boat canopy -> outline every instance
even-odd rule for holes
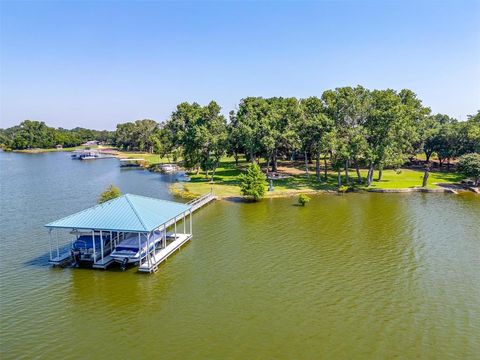
[[[48,228],[59,228],[82,229],[125,232],[148,233],[160,227],[173,219],[185,216],[191,211],[191,205],[130,194],[126,194],[122,196],[71,215],[45,225]]]

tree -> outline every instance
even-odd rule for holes
[[[315,158],[316,170],[316,180],[320,182],[320,159],[322,151],[325,151],[325,145],[328,133],[333,129],[333,121],[325,115],[322,100],[316,97],[311,97],[306,99],[301,100],[300,104],[302,115],[296,126],[296,132],[299,136],[301,147],[305,154],[311,152]]]
[[[465,176],[473,179],[475,186],[477,186],[480,184],[480,154],[476,153],[472,153],[470,154],[465,154],[459,158],[458,167],[458,171]]]
[[[241,100],[237,112],[233,114],[236,120],[237,135],[240,143],[245,152],[248,159],[253,163],[257,157],[266,152],[270,145],[269,140],[271,139],[265,135],[270,132],[268,119],[270,107],[266,100],[260,97],[248,97]]]
[[[238,166],[239,157],[241,153],[245,153],[245,149],[243,148],[242,139],[242,135],[240,129],[238,120],[235,112],[230,110],[230,121],[227,127],[227,141],[226,148],[227,154],[233,156],[235,160],[235,165]]]
[[[361,86],[354,87],[344,87],[325,91],[322,96],[328,116],[334,121],[338,139],[337,144],[337,148],[333,155],[332,160],[337,172],[339,187],[341,184],[341,169],[344,168],[345,172],[345,179],[348,184],[349,180],[349,169],[352,159],[357,171],[358,183],[362,182],[359,169],[358,159],[364,155],[367,145],[365,130],[365,125],[371,105],[371,99],[370,92]]]
[[[156,142],[156,138],[159,128],[159,124],[153,120],[147,119],[142,120],[138,120],[134,122],[129,122],[117,125],[117,129],[115,133],[115,145],[120,148],[130,151],[140,151],[153,152]]]
[[[170,132],[170,142],[173,147],[181,148],[184,161],[184,166],[189,169],[197,169],[197,174],[200,168],[205,171],[205,176],[208,180],[210,170],[212,173],[212,182],[217,167],[221,157],[225,153],[227,145],[227,126],[225,117],[221,113],[221,108],[216,102],[212,101],[206,106],[202,106],[196,103],[183,103],[177,106],[176,111],[172,113],[170,119],[165,126],[165,130]]]
[[[268,131],[263,134],[263,142],[266,152],[265,156],[267,160],[271,159],[272,171],[277,171],[278,166],[277,162],[279,155],[289,153],[295,148],[298,143],[298,138],[295,130],[295,126],[301,117],[301,112],[296,98],[289,98],[275,97],[266,99],[269,106],[269,111],[267,119],[267,125]]]
[[[365,124],[368,147],[365,157],[369,165],[367,180],[367,186],[370,186],[373,179],[374,166],[376,165],[380,172],[386,166],[390,166],[397,167],[404,163],[406,155],[412,148],[412,134],[414,129],[413,118],[409,116],[407,107],[402,102],[402,97],[397,94],[394,90],[388,89],[386,90],[375,90],[371,92],[371,98],[372,104]]]
[[[251,197],[255,201],[257,201],[263,197],[265,193],[266,187],[266,176],[262,172],[258,164],[254,163],[250,164],[245,174],[241,174],[239,178],[241,183],[241,191],[244,196]]]
[[[107,187],[107,188],[99,197],[97,202],[100,204],[105,202],[119,197],[122,195],[120,189],[112,184]]]

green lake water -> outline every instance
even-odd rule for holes
[[[253,204],[222,200],[213,203],[194,214],[194,238],[152,275],[139,274],[133,268],[123,272],[117,270],[61,269],[48,267],[48,233],[43,224],[94,204],[99,193],[112,182],[126,192],[169,199],[168,186],[174,178],[142,171],[120,169],[115,159],[86,162],[70,160],[67,152],[33,155],[0,153],[1,212],[0,217],[0,358],[9,359],[322,359],[480,359],[480,196],[472,194],[355,194],[314,196],[306,207],[294,206],[295,198],[266,200]]]

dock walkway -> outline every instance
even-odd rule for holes
[[[190,233],[183,233],[169,234],[174,236],[174,240],[165,247],[157,250],[139,266],[139,271],[151,273],[158,270],[158,266],[183,245],[192,238],[191,227],[190,229]],[[216,199],[212,192],[186,203],[191,206],[192,213]],[[171,219],[166,225],[167,229],[170,226],[175,224],[176,219]]]

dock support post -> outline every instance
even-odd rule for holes
[[[164,225],[163,238],[163,243],[165,249],[166,247],[166,228],[167,230],[166,226],[166,222]]]
[[[59,242],[58,235],[58,231],[56,231],[56,237],[57,253],[57,257],[59,260]]]
[[[193,235],[192,226],[192,211],[190,208],[190,235]]]
[[[174,241],[176,240],[177,236],[177,219],[175,216],[174,221]]]
[[[102,266],[104,262],[104,260],[103,262],[104,258],[104,249],[102,232],[100,229],[100,233],[101,247],[101,252]]]
[[[186,233],[186,218],[185,213],[184,211],[182,215],[183,217],[183,231],[185,235]]]
[[[110,252],[114,251],[113,250],[112,245],[113,244],[112,231],[110,231]]]
[[[96,252],[95,239],[94,230],[92,230],[92,236],[93,252],[93,262],[97,261],[96,260]]]
[[[139,265],[143,264],[142,263],[142,256],[141,252],[142,254],[141,241],[141,237],[140,233],[138,233],[138,237],[139,253]]]
[[[151,264],[150,247],[150,233],[147,233],[146,236],[146,241],[147,253],[146,252],[147,259],[147,263],[150,270],[151,268]]]
[[[53,260],[52,253],[52,230],[50,227],[49,232],[49,244],[50,256],[50,260]]]

